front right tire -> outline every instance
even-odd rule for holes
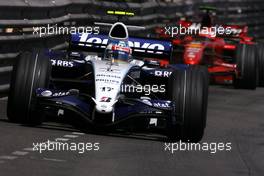
[[[175,105],[175,113],[169,121],[168,126],[168,137],[173,140],[181,140],[185,142],[198,142],[202,139],[206,125],[207,112],[208,92],[209,75],[206,67],[197,65],[195,66],[191,66],[186,70],[177,70],[172,73],[169,79],[169,83],[168,90],[169,96]]]
[[[258,69],[258,83],[260,87],[264,87],[264,43],[259,43],[257,46],[257,51],[258,57],[257,55],[258,62],[257,67],[258,67],[257,71]]]
[[[236,55],[237,73],[234,78],[234,87],[240,89],[252,89],[252,90],[256,89],[257,85],[257,65],[256,54],[255,45],[239,44],[236,51]]]

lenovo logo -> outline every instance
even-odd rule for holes
[[[162,44],[158,43],[152,43],[136,41],[128,41],[128,43],[129,47],[133,48],[135,52],[143,52],[159,54],[163,54],[163,52],[165,49],[165,48]],[[80,41],[79,45],[84,46],[92,46],[92,44],[102,44],[101,46],[97,46],[101,48],[106,48],[106,46],[108,43],[108,38],[102,38],[94,36],[89,36],[91,35],[85,33],[81,35],[80,36]]]

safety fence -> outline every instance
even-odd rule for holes
[[[199,5],[208,5],[218,7],[216,19],[222,23],[230,23],[244,25],[248,25],[250,34],[256,38],[264,38],[264,0],[165,0],[161,1],[155,0],[120,1],[79,0],[12,0],[0,1],[0,97],[5,96],[9,88],[9,82],[13,64],[18,53],[29,48],[41,46],[47,48],[54,48],[59,49],[67,46],[67,37],[62,35],[48,35],[40,37],[37,35],[33,35],[34,31],[33,27],[40,27],[49,25],[64,26],[93,26],[95,21],[102,22],[115,22],[117,18],[106,14],[106,10],[124,10],[134,12],[136,15],[132,17],[126,17],[125,21],[127,24],[145,26],[147,29],[139,34],[146,36],[150,36],[153,32],[155,27],[173,24],[183,16],[192,17],[199,13]],[[138,33],[132,30],[133,35]]]

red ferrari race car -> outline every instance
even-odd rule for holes
[[[232,83],[236,88],[255,89],[258,81],[260,86],[264,86],[264,45],[255,43],[252,37],[248,36],[248,26],[230,25],[213,25],[212,20],[211,13],[214,9],[207,7],[203,7],[202,9],[207,11],[204,14],[200,23],[196,23],[185,20],[180,20],[177,25],[177,27],[166,27],[168,28],[157,29],[160,38],[172,38],[172,42],[174,46],[174,55],[170,61],[172,63],[182,63],[192,65],[196,65],[198,64],[207,66],[211,76],[211,82],[216,83]]]

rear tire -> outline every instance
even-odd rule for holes
[[[172,50],[170,59],[169,63],[172,64],[181,64],[185,61],[182,60],[184,51],[184,47],[179,45],[178,47],[178,45],[174,45],[173,48],[173,50]]]
[[[28,51],[21,53],[18,57],[13,69],[11,81],[8,101],[7,112],[8,119],[13,122],[34,125],[41,124],[43,115],[37,115],[36,109],[34,109],[35,91],[38,88],[48,88],[50,74],[51,66],[49,58],[45,56],[44,50],[40,49],[36,49],[31,52]]]
[[[172,120],[169,121],[168,125],[169,137],[174,140],[180,139],[185,142],[198,142],[202,139],[206,125],[207,110],[208,92],[208,82],[209,75],[206,67],[201,66],[193,66],[188,69],[184,71],[178,70],[174,71],[170,76],[168,93],[171,99],[175,104],[175,116],[172,116]]]
[[[235,88],[250,89],[254,90],[255,88],[256,90],[257,74],[257,66],[256,53],[255,46],[253,45],[240,44],[237,48],[236,55],[237,70],[238,74],[235,76],[234,80],[234,84]]]
[[[258,66],[258,83],[260,87],[264,87],[264,43],[259,43],[257,47],[258,61],[257,68]]]

